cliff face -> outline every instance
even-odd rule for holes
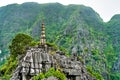
[[[59,46],[61,46],[65,48],[70,54],[73,47],[84,61],[86,65],[92,67],[93,71],[95,72],[103,75],[103,77],[107,77],[107,76],[103,74],[108,74],[108,78],[105,78],[109,80],[112,73],[111,69],[112,70],[114,63],[117,67],[118,61],[119,63],[118,58],[120,47],[119,48],[120,40],[119,33],[120,35],[120,29],[119,25],[120,25],[119,21],[120,17],[119,15],[114,16],[108,23],[104,23],[100,17],[92,8],[81,5],[71,5],[65,6],[61,4],[57,3],[44,4],[30,3],[25,3],[21,4],[14,4],[5,6],[0,8],[0,50],[1,48],[2,52],[0,55],[0,66],[5,63],[6,57],[9,56],[8,46],[11,41],[11,40],[17,33],[22,32],[32,35],[37,42],[39,39],[40,28],[39,23],[40,24],[42,18],[44,18],[45,26],[47,27],[46,32],[47,36],[46,37],[48,42],[55,43]]]
[[[48,71],[51,67],[53,67],[58,70],[62,72],[66,75],[67,80],[95,80],[95,78],[91,77],[88,73],[84,65],[78,58],[75,54],[75,53],[70,57],[66,57],[64,53],[61,51],[53,51],[52,48],[48,47],[50,48],[33,47],[28,49],[26,54],[23,59],[20,60],[18,65],[15,71],[14,72],[12,77],[11,80],[29,80],[34,76],[40,73],[44,73]]]

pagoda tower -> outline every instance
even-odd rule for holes
[[[43,21],[42,23],[41,32],[41,36],[40,43],[43,47],[44,46],[46,45],[46,41],[45,32],[45,26]]]

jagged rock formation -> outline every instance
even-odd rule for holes
[[[92,78],[88,73],[85,68],[84,64],[74,55],[70,57],[66,57],[64,53],[61,51],[56,51],[52,50],[52,48],[51,47],[43,48],[39,46],[40,47],[33,47],[28,49],[26,54],[23,59],[21,59],[11,79],[12,80],[30,80],[31,78],[39,73],[43,72],[44,73],[48,71],[51,67],[55,67],[54,68],[59,70],[66,74],[67,79],[65,80],[95,80],[95,78]],[[50,79],[44,79],[47,80],[52,80]],[[57,80],[56,78],[55,80]]]
[[[36,47],[28,48],[27,52],[23,59],[21,59],[19,64],[12,76],[11,80],[31,80],[33,76],[34,76],[40,73],[44,73],[48,71],[50,68],[55,67],[53,68],[57,69],[66,74],[67,80],[91,80],[95,79],[91,77],[87,72],[82,62],[77,58],[77,54],[76,50],[73,49],[72,54],[74,54],[70,57],[65,56],[65,55],[66,54],[61,51],[57,51],[53,48],[46,45],[45,32],[45,27],[43,22],[42,25],[41,37],[40,42],[42,44]],[[44,79],[47,80],[53,80],[50,78],[51,79],[47,78],[49,79]],[[58,80],[54,78],[52,78],[55,80]]]

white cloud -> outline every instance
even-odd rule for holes
[[[113,0],[115,1],[111,0],[0,0],[0,6],[4,6],[8,4],[16,3],[20,4],[26,2],[31,2],[46,3],[53,2],[57,2],[61,3],[65,5],[72,4],[81,4],[92,7],[96,12],[98,12],[105,22],[106,21],[110,20],[110,18],[115,14],[120,14],[120,7],[119,3],[120,5],[120,0]]]

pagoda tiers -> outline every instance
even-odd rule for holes
[[[46,45],[46,40],[45,33],[45,29],[44,22],[42,22],[41,33],[40,43],[43,47],[44,46]]]

